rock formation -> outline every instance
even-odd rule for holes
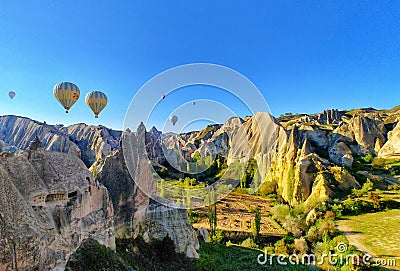
[[[178,252],[184,253],[190,258],[198,258],[199,256],[196,250],[199,250],[199,245],[197,235],[189,221],[186,209],[182,209],[174,203],[164,204],[165,200],[155,196],[153,196],[146,211],[144,218],[138,227],[136,235],[140,234],[145,240],[158,239],[162,239],[166,236],[169,236],[174,242]]]
[[[107,187],[114,202],[116,226],[116,233],[117,237],[136,237],[140,235],[146,240],[150,240],[154,238],[160,239],[167,235],[174,241],[177,251],[184,253],[189,257],[195,258],[199,257],[196,251],[199,247],[197,236],[193,228],[189,222],[186,209],[181,209],[175,204],[155,195],[156,191],[155,181],[153,176],[153,172],[145,151],[146,133],[145,127],[142,123],[135,133],[128,131],[123,133],[121,139],[120,147],[108,156],[102,164],[96,163],[92,165],[91,170],[97,173],[96,180],[103,184]]]
[[[383,158],[390,158],[394,159],[400,157],[400,125],[396,125],[396,126],[393,131],[389,132],[388,136],[388,140],[382,147],[379,151],[378,156],[378,157]]]
[[[110,129],[103,126],[90,126],[82,123],[60,128],[60,130],[70,138],[79,148],[81,152],[81,157],[86,165],[90,165],[97,160],[105,158],[111,151],[116,149],[118,146],[121,134],[121,132]]]
[[[6,271],[7,267],[21,270],[63,270],[69,257],[79,246],[83,239],[90,237],[111,248],[115,248],[113,220],[113,207],[106,188],[101,185],[96,185],[91,174],[81,160],[73,155],[46,151],[42,150],[40,142],[37,137],[30,145],[29,151],[5,158],[0,158],[0,269]]]

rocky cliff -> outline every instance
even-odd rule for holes
[[[156,185],[151,166],[147,157],[146,146],[146,138],[147,134],[143,124],[138,127],[137,132],[133,132],[127,131],[122,134],[120,147],[105,158],[104,162],[97,162],[93,164],[90,170],[95,173],[97,181],[107,187],[114,203],[116,227],[116,236],[121,238],[142,236],[146,240],[157,239],[161,239],[167,235],[174,241],[177,251],[184,253],[189,257],[194,258],[198,257],[197,250],[199,246],[196,234],[188,219],[187,211],[161,197],[156,196]]]
[[[29,143],[37,136],[42,141],[42,147],[46,150],[67,153],[74,155],[82,159],[86,165],[91,165],[94,161],[105,158],[108,153],[117,148],[121,132],[110,129],[103,126],[91,126],[84,124],[76,124],[71,126],[53,125],[32,120],[24,117],[10,116],[0,116],[0,140],[8,146],[15,146],[11,149],[15,152],[19,149],[24,150],[28,147]]]
[[[90,237],[111,248],[115,248],[113,220],[113,207],[107,189],[101,185],[96,185],[91,174],[81,160],[74,155],[55,152],[49,152],[41,149],[41,142],[36,138],[28,147],[26,151],[16,155],[0,158],[0,270],[12,270],[63,270],[69,257],[78,247],[84,239]]]

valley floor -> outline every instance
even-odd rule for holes
[[[371,213],[355,216],[350,216],[338,221],[338,229],[343,232],[350,243],[358,249],[367,253],[373,256],[377,259],[383,260],[396,259],[396,270],[400,270],[400,209],[395,209],[382,212]],[[395,268],[392,266],[387,266],[387,268]]]

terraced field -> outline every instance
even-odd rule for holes
[[[251,221],[255,219],[255,215],[252,211],[256,209],[259,209],[261,213],[261,226],[260,233],[264,235],[284,235],[285,231],[272,219],[269,216],[269,212],[272,207],[272,203],[271,200],[256,196],[234,193],[232,193],[217,203],[217,228],[225,231],[246,232],[251,232]],[[207,217],[202,219],[199,222],[192,225],[196,228],[201,228],[199,227],[209,228]],[[203,208],[195,211],[198,212],[207,213],[207,208]]]

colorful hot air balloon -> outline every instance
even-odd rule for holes
[[[175,116],[171,116],[170,119],[171,123],[175,126],[176,122],[178,121],[178,117],[174,115]]]
[[[14,91],[10,91],[8,94],[11,99],[13,99],[15,97],[16,93]]]
[[[55,97],[66,110],[66,114],[68,111],[76,102],[79,98],[80,94],[80,90],[79,89],[75,84],[68,82],[62,82],[55,85],[53,91]]]
[[[95,116],[95,118],[98,118],[99,113],[106,107],[107,103],[107,97],[103,92],[97,91],[93,91],[89,93],[88,93],[85,98],[85,101],[87,105],[93,112]]]

